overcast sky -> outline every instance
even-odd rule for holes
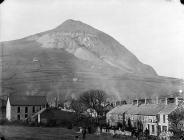
[[[182,78],[184,78],[184,6],[179,3],[179,0],[5,0],[7,1],[0,6],[0,41],[18,39],[33,34],[55,28],[63,22],[68,19],[80,20],[112,36],[133,53],[141,61],[152,66],[156,70],[159,75]]]

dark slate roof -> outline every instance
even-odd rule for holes
[[[158,104],[160,105],[156,104],[148,104],[144,105],[141,105],[139,108],[139,110],[138,115],[151,116],[157,115],[164,107],[164,105]]]
[[[165,105],[149,104],[143,104],[139,106],[135,105],[127,104],[128,105],[124,105],[116,107],[107,113],[110,114],[121,114],[125,113],[133,115],[137,115],[152,116],[157,115],[161,110],[165,108]]]
[[[55,120],[70,120],[70,121],[74,118],[76,114],[73,112],[69,112],[57,109],[47,109],[41,113],[41,117],[42,119]]]
[[[133,107],[133,105],[129,104],[125,104],[127,105],[118,106],[109,111],[108,114],[121,114],[126,113],[129,109]]]
[[[130,108],[127,112],[127,114],[137,115],[152,116],[157,115],[164,107],[164,105],[160,105],[159,103],[159,105],[155,104],[143,104],[139,106],[137,106],[135,105]]]
[[[19,95],[21,96],[11,96],[9,97],[10,103],[11,105],[16,106],[22,105],[23,106],[35,106],[46,105],[47,103],[46,97],[44,96],[23,96]]]
[[[165,106],[158,114],[169,114],[175,110],[178,106],[174,103],[166,105]]]

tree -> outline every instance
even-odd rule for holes
[[[125,117],[122,122],[122,128],[124,131],[127,127],[125,119]]]
[[[181,134],[183,133],[181,132],[183,132],[179,126],[179,125],[181,121],[184,121],[184,111],[183,107],[180,107],[178,108],[170,114],[168,116],[168,120],[170,123],[170,131],[174,133],[174,135]]]
[[[98,122],[98,118],[104,116],[105,114],[105,109],[108,104],[106,101],[107,97],[106,93],[102,90],[91,90],[87,91],[81,94],[81,96],[79,98],[80,102],[86,107],[89,109],[91,109],[95,111],[97,115],[97,120]]]
[[[77,116],[77,118],[79,118],[82,112],[83,113],[86,109],[86,107],[78,100],[74,100],[74,98],[71,102],[70,107],[72,107],[70,108],[74,110]]]
[[[128,126],[127,127],[129,131],[132,130],[132,125],[131,120],[132,119],[128,118],[128,125],[127,123]]]

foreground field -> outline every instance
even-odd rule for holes
[[[0,132],[6,137],[4,138],[13,139],[11,140],[15,139],[26,140],[30,139],[41,140],[50,140],[54,139],[58,140],[65,139],[72,139],[77,134],[73,131],[75,130],[70,130],[63,128],[48,128],[36,127],[32,127],[14,126],[0,126]]]
[[[5,136],[6,140],[75,140],[75,136],[78,134],[81,140],[81,134],[77,133],[73,130],[64,128],[53,128],[35,127],[34,127],[16,126],[0,126],[0,132]],[[86,138],[86,140],[117,140],[111,137],[113,136],[103,136],[87,135]],[[133,139],[125,139],[128,140],[135,140]]]

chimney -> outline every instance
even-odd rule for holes
[[[138,99],[134,99],[132,102],[133,105],[137,105],[138,107],[138,102],[139,104]]]
[[[58,101],[56,96],[55,99],[55,107],[58,107]]]
[[[156,98],[156,104],[159,104],[159,99],[157,95]]]
[[[165,105],[167,105],[168,104],[167,97],[165,99]]]
[[[116,108],[116,102],[114,101],[112,103],[114,108],[115,106]]]
[[[178,97],[175,97],[175,103],[178,107],[179,102],[178,104]]]
[[[147,104],[147,99],[145,97],[145,104]]]
[[[139,100],[137,98],[137,104],[135,105],[139,106]]]

